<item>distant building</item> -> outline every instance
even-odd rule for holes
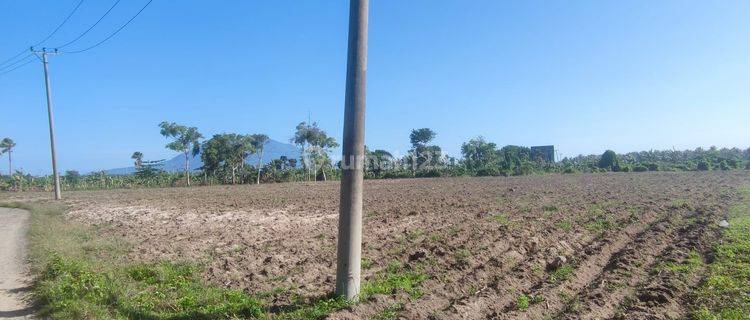
[[[530,147],[531,158],[536,161],[540,159],[546,162],[553,163],[555,162],[555,150],[553,144],[548,146],[534,146]]]

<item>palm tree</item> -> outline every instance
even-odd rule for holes
[[[135,166],[136,170],[138,170],[142,167],[143,161],[143,155],[141,152],[137,151],[132,154],[131,159],[134,159],[135,161]]]
[[[185,158],[185,172],[187,179],[187,186],[190,186],[190,177],[189,158],[191,151],[193,157],[200,152],[200,140],[204,138],[198,131],[196,127],[188,127],[177,124],[173,122],[162,122],[158,125],[161,129],[160,133],[165,137],[175,139],[165,147],[171,150],[183,153]]]
[[[257,151],[259,155],[258,160],[258,164],[257,168],[258,172],[256,180],[256,184],[260,184],[260,180],[261,172],[263,164],[263,153],[265,144],[268,142],[269,138],[266,134],[255,134],[251,136],[253,140],[252,141],[253,145]]]
[[[6,137],[1,141],[0,142],[0,155],[5,154],[3,153],[8,153],[9,169],[9,176],[13,177],[12,176],[12,151],[13,149],[16,145],[12,139]]]

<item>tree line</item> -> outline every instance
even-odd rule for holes
[[[276,159],[264,159],[264,148],[270,139],[266,134],[246,134],[228,133],[216,134],[206,140],[197,128],[170,122],[163,122],[158,125],[160,134],[169,140],[165,147],[180,154],[184,162],[182,172],[167,172],[163,170],[165,160],[146,160],[142,152],[136,151],[131,155],[136,173],[127,175],[110,175],[103,171],[83,175],[74,170],[66,171],[62,177],[62,188],[68,190],[155,187],[225,184],[253,184],[301,181],[320,181],[340,179],[340,161],[333,162],[331,152],[340,145],[314,122],[302,122],[295,127],[290,142],[299,147],[300,157],[296,159],[283,156]],[[366,148],[365,177],[371,179],[472,176],[513,176],[548,173],[579,173],[669,171],[750,170],[750,149],[712,147],[707,149],[649,151],[633,152],[622,154],[609,150],[600,155],[581,155],[553,161],[532,152],[530,147],[507,145],[502,147],[481,137],[474,138],[462,144],[460,159],[444,155],[440,146],[433,143],[438,133],[428,127],[411,130],[409,137],[411,146],[406,155],[398,156],[386,150]],[[8,154],[9,174],[0,178],[0,190],[52,190],[52,176],[34,176],[12,169],[11,154],[16,145],[11,139],[5,138],[0,143],[0,155]],[[199,155],[203,165],[198,168],[190,168],[191,160]],[[257,162],[250,164],[246,160],[253,155],[257,156]]]

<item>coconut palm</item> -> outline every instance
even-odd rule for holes
[[[135,161],[134,165],[135,165],[136,170],[138,170],[142,167],[143,163],[143,155],[141,152],[137,151],[132,154],[131,159],[134,159]]]
[[[9,176],[12,176],[12,153],[13,149],[16,145],[14,141],[11,139],[6,137],[1,141],[0,142],[0,155],[6,153],[8,154],[9,170]]]

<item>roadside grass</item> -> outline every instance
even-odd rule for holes
[[[298,297],[292,305],[280,307],[272,306],[265,301],[274,298],[264,293],[251,294],[241,291],[224,288],[202,281],[202,265],[190,262],[172,262],[144,263],[129,261],[127,257],[131,245],[116,237],[102,237],[97,235],[94,228],[66,220],[62,215],[66,208],[56,204],[5,203],[0,206],[25,209],[31,212],[28,233],[29,260],[35,280],[31,294],[41,318],[68,319],[135,319],[158,320],[205,319],[322,319],[333,312],[350,307],[354,302],[330,296],[311,298]],[[362,283],[362,302],[376,294],[395,295],[404,292],[413,298],[421,296],[420,284],[429,277],[425,272],[405,268],[400,264],[392,264],[385,270],[377,274],[374,280]],[[388,308],[381,319],[393,318],[401,310],[398,303]]]
[[[694,294],[694,304],[692,318],[697,320],[724,319],[750,319],[750,267],[750,186],[741,189],[742,201],[730,209],[729,227],[723,231],[722,240],[714,249],[715,257],[712,262],[707,265],[708,269],[706,276]]]

